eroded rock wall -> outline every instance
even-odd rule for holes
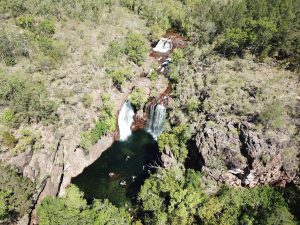
[[[299,102],[298,98],[299,82],[296,74],[288,71],[277,69],[266,64],[258,64],[251,60],[241,59],[227,60],[217,56],[209,49],[203,49],[190,52],[185,64],[179,67],[180,75],[179,81],[173,85],[173,102],[169,116],[172,125],[187,124],[194,135],[192,139],[200,157],[195,158],[200,166],[195,169],[200,169],[210,178],[220,183],[226,183],[236,186],[254,186],[260,184],[271,184],[284,186],[291,182],[299,182],[299,125],[299,118],[297,114]]]

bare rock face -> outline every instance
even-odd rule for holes
[[[88,166],[101,156],[102,153],[111,146],[113,142],[113,138],[111,135],[107,135],[102,138],[89,150],[88,154],[81,148],[76,148],[73,153],[73,154],[67,156],[64,167],[63,176],[61,183],[61,188],[58,193],[61,197],[65,193],[65,189],[71,182],[71,178],[76,176],[81,173]]]
[[[277,184],[282,185],[289,182],[298,182],[299,172],[299,112],[299,82],[295,74],[247,59],[225,60],[215,55],[211,57],[211,49],[202,49],[198,51],[191,51],[187,65],[180,68],[178,82],[173,86],[174,100],[173,109],[169,112],[170,123],[175,126],[183,123],[189,125],[194,135],[193,139],[196,143],[197,151],[203,162],[199,169],[216,181],[222,183],[226,182],[233,185],[244,185],[253,186],[261,184]]]
[[[215,180],[222,183],[226,183],[233,186],[248,186],[252,187],[258,184],[274,184],[284,186],[288,183],[292,182],[299,182],[299,177],[296,171],[290,171],[283,169],[284,162],[283,157],[284,151],[289,145],[289,139],[277,140],[273,139],[271,140],[266,138],[266,134],[252,128],[251,124],[247,123],[221,122],[212,124],[208,121],[208,125],[205,125],[202,132],[196,135],[196,141],[199,152],[204,160],[204,165],[202,170]]]
[[[177,164],[177,162],[170,148],[166,145],[164,149],[164,151],[161,156],[161,159],[163,163],[163,167],[165,168],[169,168]]]
[[[131,127],[132,132],[133,131],[137,131],[135,130],[141,129],[145,127],[147,123],[147,113],[145,112],[141,109],[142,110],[137,111],[137,112],[134,116],[134,121]]]
[[[199,151],[203,158],[205,162],[205,166],[211,169],[220,170],[222,171],[233,168],[239,168],[243,169],[247,167],[247,160],[243,156],[240,151],[241,145],[239,138],[239,134],[235,126],[232,122],[228,122],[212,123],[209,122],[207,126],[206,124],[202,132],[196,135],[196,141]]]

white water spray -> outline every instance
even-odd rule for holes
[[[134,116],[134,111],[129,101],[126,101],[123,105],[119,113],[118,120],[119,132],[120,140],[124,141],[125,140],[131,135],[131,126],[134,120],[133,118]]]
[[[173,46],[172,45],[172,41],[169,39],[165,38],[161,38],[159,42],[157,44],[155,48],[152,49],[157,52],[166,53],[171,50]]]
[[[150,111],[150,113],[147,126],[147,132],[148,132],[152,135],[154,139],[157,139],[160,134],[162,133],[164,126],[164,122],[166,114],[166,108],[162,105],[158,104],[160,105],[151,106]]]

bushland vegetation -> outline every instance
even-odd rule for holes
[[[83,194],[76,186],[72,185],[68,189],[66,195],[63,197],[58,198],[50,197],[45,198],[41,204],[38,209],[38,213],[40,221],[38,222],[42,225],[53,224],[72,224],[76,225],[83,224],[81,225],[100,224],[131,224],[131,217],[129,213],[124,209],[119,209],[113,205],[107,200],[94,200],[92,205],[88,205],[86,200],[83,198]]]
[[[102,97],[102,107],[98,121],[95,124],[93,128],[89,131],[85,131],[81,133],[81,145],[85,150],[89,150],[92,145],[94,144],[104,135],[114,131],[115,129],[116,123],[115,114],[112,107],[109,97],[110,96],[104,95]]]
[[[134,81],[137,67],[143,66],[151,42],[156,42],[170,28],[182,34],[190,43],[186,50],[174,50],[172,54],[173,61],[168,70],[168,77],[173,86],[172,103],[168,111],[168,126],[158,140],[159,149],[162,154],[168,148],[173,153],[176,163],[170,169],[158,168],[141,187],[135,211],[130,213],[126,206],[117,208],[106,200],[95,200],[89,205],[77,187],[70,185],[64,197],[46,197],[38,208],[39,224],[205,224],[209,225],[222,224],[299,224],[299,187],[294,184],[284,189],[264,185],[253,188],[238,188],[224,186],[209,180],[207,173],[185,168],[185,163],[189,154],[188,142],[204,133],[204,129],[217,133],[216,140],[225,135],[240,140],[242,130],[237,126],[228,128],[227,124],[249,124],[251,131],[267,143],[277,140],[284,140],[289,143],[276,143],[275,153],[263,151],[259,162],[268,165],[274,154],[282,156],[282,170],[289,172],[299,172],[299,127],[296,122],[299,117],[297,99],[298,75],[287,70],[299,72],[300,52],[300,2],[296,0],[242,0],[238,1],[208,0],[147,0],[81,0],[77,1],[61,0],[2,0],[0,6],[0,82],[1,128],[0,137],[1,145],[12,150],[13,155],[28,151],[37,151],[43,147],[40,134],[25,127],[35,124],[71,126],[86,119],[86,110],[99,109],[98,119],[89,123],[81,134],[80,146],[87,150],[102,137],[115,130],[116,118],[110,99],[102,93],[110,89],[110,81],[121,90],[126,83]],[[10,169],[0,166],[0,220],[19,218],[30,210],[33,184]],[[210,159],[205,161],[206,168],[212,169],[227,168],[225,152],[218,152]],[[141,109],[147,100],[141,89],[135,89],[130,98],[136,109]],[[225,149],[240,152],[240,146],[234,142],[224,143]],[[129,11],[136,14],[127,24],[119,22],[129,15]],[[78,121],[73,118],[73,113],[83,104]],[[154,83],[159,75],[151,72],[149,77]],[[147,27],[141,22],[136,22],[138,17],[144,19]],[[61,119],[58,115],[59,110],[61,116],[69,115]],[[100,47],[93,42],[102,43]],[[100,99],[98,88],[102,94]],[[213,192],[211,186],[216,186]]]
[[[163,2],[156,0],[147,1],[129,0],[122,0],[123,4],[146,19],[151,27],[151,38],[154,40],[169,28],[173,28],[187,36],[191,41],[201,46],[210,43],[216,42],[216,51],[223,55],[230,57],[236,55],[242,56],[248,51],[257,56],[258,60],[262,60],[267,57],[271,57],[282,60],[286,67],[292,69],[299,70],[299,28],[300,24],[299,11],[299,1],[289,0],[277,1],[270,1],[266,0],[260,1],[245,0],[239,1],[223,1],[217,0],[211,1],[207,0],[201,1],[197,0],[187,1],[168,0]]]
[[[2,165],[0,165],[1,172],[0,177],[0,220],[6,221],[9,223],[29,212],[32,202],[32,194],[34,190],[34,184],[27,179],[18,174],[13,170]]]

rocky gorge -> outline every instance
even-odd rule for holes
[[[172,124],[191,123],[190,127],[193,132],[190,149],[196,162],[188,159],[195,169],[201,170],[213,180],[219,183],[225,183],[235,186],[253,186],[266,184],[284,186],[292,183],[299,184],[299,172],[297,154],[299,147],[299,101],[298,97],[299,83],[296,77],[286,71],[272,69],[263,65],[252,64],[245,60],[236,60],[232,62],[225,60],[220,60],[217,55],[212,61],[206,61],[207,53],[194,51],[192,56],[185,63],[191,63],[193,69],[187,69],[185,65],[181,65],[181,69],[179,81],[173,85],[175,100],[172,105],[169,117]],[[277,102],[281,102],[295,113],[276,112],[280,118],[272,119],[271,115],[274,111],[273,104],[277,104]],[[275,79],[285,83],[287,87],[282,87],[278,83],[266,81]],[[187,105],[198,108],[197,112],[191,112]],[[289,93],[284,99],[276,100],[285,93]],[[268,121],[264,121],[264,116],[268,117]],[[261,106],[267,104],[266,108]],[[257,76],[258,71],[261,75]]]
[[[0,6],[0,224],[40,225],[91,224],[191,224],[219,225],[236,224],[267,224],[294,225],[299,218],[300,157],[300,99],[299,66],[296,46],[298,33],[289,36],[285,26],[296,23],[291,30],[297,30],[297,4],[286,0],[256,4],[249,0],[236,2],[208,1],[96,1],[17,1],[3,0],[7,3]],[[255,11],[256,5],[269,9]],[[288,8],[290,13],[281,13]]]

